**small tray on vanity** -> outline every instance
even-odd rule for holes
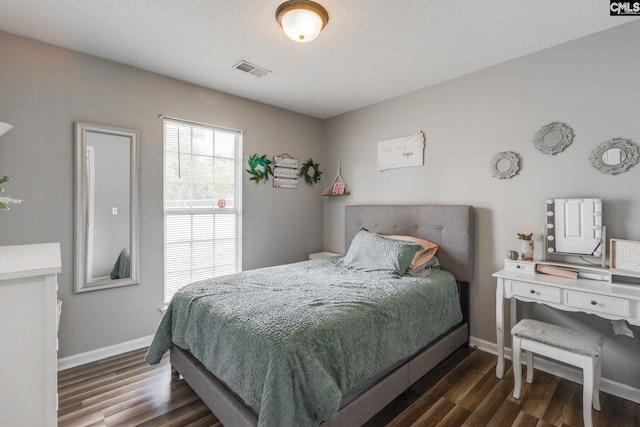
[[[577,264],[563,263],[544,261],[540,261],[536,267],[536,272],[555,276],[573,279],[585,279],[608,282],[610,279],[610,274],[608,269],[593,265]]]

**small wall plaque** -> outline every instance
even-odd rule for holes
[[[274,157],[274,167],[292,168],[297,169],[299,168],[299,161],[293,158],[286,153]]]
[[[394,168],[421,166],[424,164],[424,157],[425,137],[423,132],[420,131],[413,134],[403,137],[380,141],[378,142],[377,155],[378,170],[381,172]]]
[[[280,155],[274,156],[273,160],[274,168],[274,172],[273,187],[277,188],[292,189],[298,189],[298,175],[299,161],[285,153]]]

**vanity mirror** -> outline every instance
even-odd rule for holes
[[[625,171],[637,163],[639,154],[637,146],[633,144],[630,140],[619,138],[615,138],[601,143],[592,152],[590,158],[592,165],[601,172],[614,175]]]
[[[605,228],[602,222],[602,200],[597,198],[569,198],[553,199],[546,200],[546,217],[545,256],[553,254],[599,257],[604,267],[606,247],[603,243],[605,239]]]
[[[139,132],[132,130],[81,122],[75,122],[75,293],[137,284],[139,268],[138,245],[139,240],[138,219],[139,202],[138,197],[138,146]]]

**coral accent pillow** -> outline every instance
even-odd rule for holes
[[[380,236],[395,240],[410,241],[416,243],[422,246],[423,250],[418,252],[415,256],[409,267],[409,269],[415,270],[416,269],[428,262],[433,258],[438,249],[438,245],[432,242],[426,240],[411,236],[395,235],[382,235]]]

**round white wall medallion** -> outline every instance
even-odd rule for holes
[[[507,179],[516,175],[519,170],[519,162],[520,160],[517,153],[510,151],[506,151],[495,154],[490,161],[490,169],[492,176],[501,179]]]
[[[616,138],[600,143],[592,152],[590,158],[592,165],[601,172],[613,175],[624,172],[637,163],[639,155],[637,146],[629,140],[621,138]]]
[[[536,148],[545,154],[549,154],[554,155],[563,151],[572,143],[574,136],[573,130],[569,126],[564,123],[556,122],[552,122],[542,128],[537,132],[533,141]]]

